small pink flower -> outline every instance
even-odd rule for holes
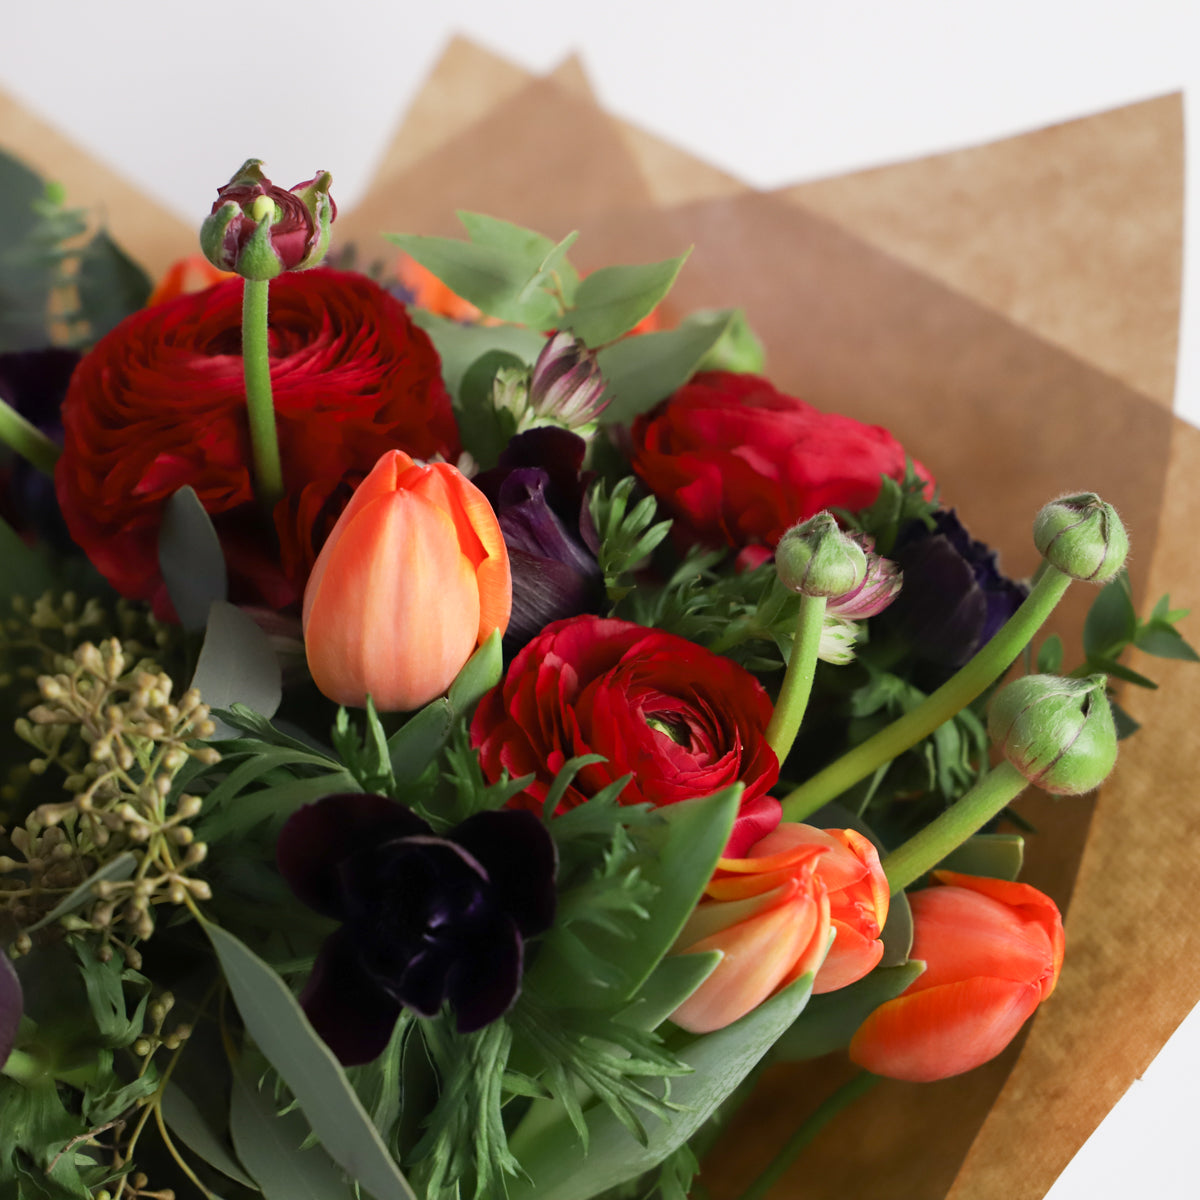
[[[863,534],[851,534],[867,555],[867,572],[861,584],[850,591],[827,599],[826,613],[831,616],[860,620],[875,616],[887,608],[899,593],[902,585],[902,573],[898,564],[873,552],[873,539]]]

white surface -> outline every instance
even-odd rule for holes
[[[453,32],[462,32],[533,71],[546,71],[572,50],[580,51],[603,104],[759,187],[773,186],[984,141],[1184,88],[1189,135],[1188,228],[1194,245],[1200,222],[1200,43],[1193,0],[873,0],[737,0],[595,0],[589,7],[564,0],[426,0],[425,4],[341,0],[335,30],[356,29],[354,38],[325,31],[326,2],[295,0],[276,5],[181,3],[172,0],[45,0],[37,4],[6,0],[0,46],[0,83],[191,220],[206,213],[216,186],[250,152],[265,159],[277,180],[303,179],[318,167],[334,170],[339,200],[351,205],[369,178],[394,124]],[[1200,1194],[1190,1158],[1200,1051],[1200,1015],[1194,1014],[1054,1186],[1050,1200],[1088,1200],[1111,1195],[1183,1198]],[[1200,253],[1187,256],[1177,411],[1200,425]]]

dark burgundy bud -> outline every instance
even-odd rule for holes
[[[203,253],[215,266],[253,280],[271,279],[284,271],[305,269],[318,265],[328,249],[336,206],[329,192],[332,176],[325,171],[287,191],[274,185],[261,173],[261,160],[249,159],[226,185],[218,189],[218,198],[202,226],[200,240]]]

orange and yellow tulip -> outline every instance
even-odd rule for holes
[[[1037,1007],[1054,989],[1063,961],[1064,939],[1061,917],[1052,900],[1027,884],[935,871],[938,884],[910,896],[915,931],[911,957],[925,961],[926,969],[903,994],[877,1008],[859,1028],[849,1047],[850,1059],[874,1074],[918,1082],[933,1081],[966,1072],[1000,1054]]]
[[[318,556],[305,591],[302,616],[307,657],[313,679],[324,694],[341,704],[363,706],[368,695],[380,711],[411,711],[444,692],[478,646],[495,630],[504,633],[511,610],[511,579],[508,556],[497,519],[487,500],[456,468],[443,463],[422,466],[400,450],[385,453],[353,495]]]

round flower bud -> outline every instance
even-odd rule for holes
[[[1049,563],[1072,578],[1102,584],[1114,578],[1124,565],[1129,546],[1127,533],[1114,508],[1093,492],[1063,496],[1045,505],[1035,519],[1033,532],[1036,548]]]
[[[863,547],[839,528],[834,517],[829,512],[820,512],[808,520],[789,529],[783,536],[776,549],[775,562],[779,577],[786,587],[803,595],[815,597],[836,597],[851,592],[863,583],[867,570],[867,558]]]
[[[1030,675],[1009,683],[994,696],[988,711],[988,733],[1010,762],[1031,783],[1053,794],[1083,794],[1099,786],[1111,772],[1117,755],[1117,735],[1106,693],[1106,676],[1098,675],[1077,679],[1047,675]]]

